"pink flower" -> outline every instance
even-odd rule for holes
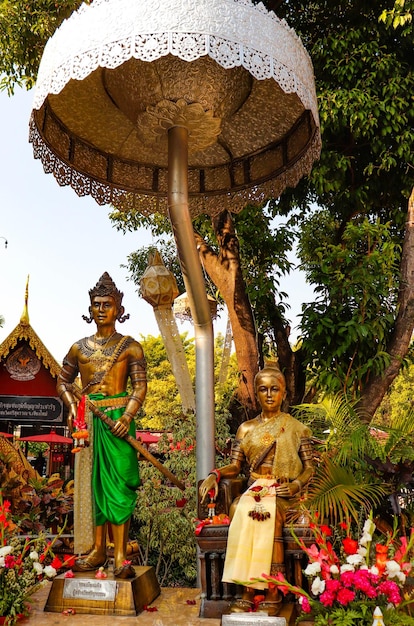
[[[326,591],[330,592],[331,593],[336,593],[342,588],[339,580],[331,579],[326,581]]]
[[[303,546],[303,548],[310,558],[314,561],[318,561],[319,559],[319,550],[316,544],[312,544],[309,549],[308,547]]]
[[[353,584],[345,586],[349,587],[353,586],[357,590],[361,591],[369,598],[377,598],[377,593],[373,585],[378,583],[378,577],[373,574],[368,570],[358,570],[353,574],[352,583]]]
[[[320,601],[325,607],[330,606],[332,606],[336,598],[335,594],[332,593],[327,591],[324,591],[320,596]]]
[[[390,580],[386,580],[381,583],[378,587],[378,593],[383,594],[387,597],[388,602],[395,604],[401,603],[401,595],[398,586],[395,582]]]
[[[355,592],[349,589],[343,588],[338,591],[337,598],[338,602],[342,605],[345,606],[351,602],[355,599]]]
[[[344,571],[346,572],[342,572],[340,576],[340,580],[343,586],[346,587],[352,587],[353,583],[354,573],[353,571]]]
[[[306,596],[302,596],[299,600],[302,609],[304,613],[311,613],[312,610],[310,605],[309,600]]]

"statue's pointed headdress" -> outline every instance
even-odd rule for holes
[[[255,377],[254,383],[256,388],[257,379],[264,373],[271,373],[278,377],[283,383],[286,387],[286,380],[284,375],[280,368],[277,360],[267,360],[264,364],[262,369],[259,370]]]
[[[89,290],[89,293],[91,304],[95,296],[101,297],[110,296],[114,298],[118,310],[118,314],[117,318],[120,323],[122,323],[127,319],[129,319],[129,314],[124,316],[124,307],[122,306],[123,292],[119,291],[109,274],[106,271],[100,278],[94,287]],[[83,315],[82,317],[87,323],[91,323],[93,319],[91,315],[88,317]],[[91,306],[88,311],[91,313]]]

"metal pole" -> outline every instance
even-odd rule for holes
[[[188,202],[188,132],[186,128],[177,126],[168,130],[168,209],[189,302],[195,330],[196,370],[196,436],[197,482],[206,477],[215,465],[215,431],[214,408],[214,343],[212,319],[208,302],[202,270],[196,246]]]

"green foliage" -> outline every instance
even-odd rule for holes
[[[143,415],[140,420],[140,428],[156,430],[165,430],[165,416],[175,415],[177,419],[182,412],[181,401],[166,350],[161,337],[146,336],[141,342],[147,362],[147,371],[148,389],[143,409]],[[184,334],[182,339],[190,374],[193,381],[195,370],[195,354],[193,340],[188,339]]]
[[[412,406],[412,391],[414,384],[414,364],[412,362],[406,362],[390,388],[380,407],[378,409],[375,415],[376,422],[380,425],[391,427],[397,422],[404,418],[408,407]]]
[[[341,234],[341,224],[327,212],[318,212],[304,223],[299,251],[309,282],[315,285],[316,301],[304,306],[302,317],[304,358],[318,387],[334,393],[341,391],[351,399],[357,398],[371,375],[380,375],[390,360],[386,352],[389,332],[394,320],[396,307],[401,246],[390,223],[383,224],[378,220],[372,223],[368,218],[351,220]]]
[[[0,90],[7,90],[8,94],[13,94],[15,85],[26,86],[27,90],[34,86],[42,53],[47,41],[65,18],[66,18],[83,3],[79,0],[38,0],[34,1],[20,0],[0,0]]]
[[[364,0],[355,3],[327,1],[310,3],[289,3],[286,10],[289,23],[299,32],[311,56],[315,71],[323,144],[320,161],[314,165],[310,178],[307,193],[315,193],[314,199],[320,207],[327,208],[347,219],[354,214],[373,212],[385,216],[402,208],[413,186],[412,153],[414,109],[412,99],[407,97],[413,88],[412,42],[400,36],[399,31],[391,31],[378,19],[381,11],[394,4],[385,0],[379,8]]]
[[[413,22],[414,2],[411,0],[395,0],[394,7],[390,10],[384,9],[381,14],[379,20],[385,23],[388,28],[401,29],[402,36],[409,36],[413,31]]]
[[[414,459],[412,444],[414,424],[414,411],[410,408],[400,414],[391,427],[380,431],[377,425],[363,423],[356,407],[341,396],[323,399],[317,405],[302,405],[297,408],[299,418],[311,426],[315,437],[318,461],[314,478],[310,486],[306,506],[312,510],[318,510],[322,518],[329,517],[334,524],[344,519],[346,514],[357,520],[362,508],[366,513],[371,509],[378,510],[382,507],[389,514],[393,499],[400,490],[412,485],[412,466]],[[390,498],[389,511],[383,506],[387,501],[386,497]],[[408,513],[413,507],[407,507]]]

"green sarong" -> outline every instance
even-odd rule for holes
[[[136,491],[140,483],[138,462],[136,450],[123,439],[114,436],[107,425],[94,415],[93,420],[93,455],[92,486],[94,501],[94,511],[95,523],[98,527],[107,521],[117,525],[123,524],[129,520],[133,513],[136,503],[137,496]],[[125,397],[127,393],[106,397],[102,394],[89,394],[90,401],[108,399],[108,407],[111,407],[111,398]],[[100,406],[107,416],[114,421],[122,415],[125,409],[124,407],[114,409],[106,411]],[[129,429],[129,434],[135,437],[135,424],[133,419]]]

